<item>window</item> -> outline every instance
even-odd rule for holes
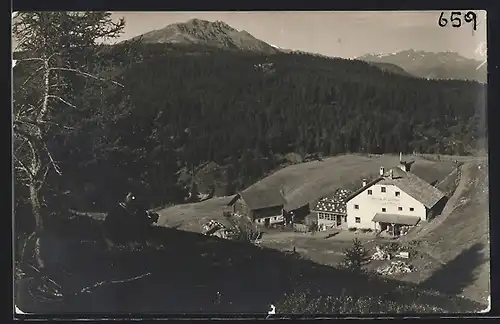
[[[382,212],[386,212],[386,208],[382,208]]]
[[[325,218],[326,220],[330,220],[330,215],[329,214],[325,214]]]
[[[398,210],[401,211],[404,209],[402,207],[398,207]]]
[[[359,205],[354,205],[354,209],[359,209]]]
[[[367,190],[367,194],[370,195],[372,195],[372,190]]]
[[[396,191],[395,194],[395,196],[398,196],[396,197],[400,196],[400,192],[398,191]]]
[[[381,192],[384,193],[386,192],[386,187],[381,187]]]
[[[319,219],[324,219],[324,214],[323,213],[319,213]]]
[[[410,211],[414,211],[414,208],[412,207],[409,208]]]
[[[356,223],[360,223],[361,219],[360,221],[360,217],[355,217],[355,221]]]

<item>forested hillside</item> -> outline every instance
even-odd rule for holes
[[[283,155],[290,152],[332,155],[347,152],[409,152],[463,154],[473,152],[484,135],[484,110],[486,86],[475,82],[455,81],[428,81],[387,72],[362,61],[325,58],[296,53],[260,54],[236,50],[225,50],[193,45],[177,46],[170,44],[143,44],[132,42],[108,47],[95,57],[95,62],[107,62],[94,65],[94,73],[120,81],[124,87],[114,87],[108,84],[90,85],[74,96],[76,109],[59,117],[68,127],[60,138],[53,142],[54,153],[68,181],[58,181],[58,191],[82,198],[82,206],[94,201],[97,209],[104,208],[107,202],[116,198],[133,181],[147,195],[152,205],[183,202],[191,180],[179,181],[179,174],[193,173],[201,163],[212,161],[224,168],[222,183],[227,194],[247,186],[282,163]],[[19,86],[28,74],[27,69],[16,68],[14,85]],[[83,191],[84,183],[94,188]]]

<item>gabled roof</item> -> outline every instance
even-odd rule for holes
[[[352,194],[352,191],[347,189],[337,189],[333,194],[322,198],[319,200],[313,209],[315,211],[321,212],[342,213],[346,213],[346,201],[348,197]]]
[[[405,172],[398,168],[392,168],[394,178],[385,177],[378,183],[381,184],[395,185],[407,194],[420,202],[428,208],[432,208],[437,203],[446,195],[435,187],[431,185],[414,174],[410,172]]]
[[[286,202],[285,199],[279,190],[262,190],[250,188],[236,195],[229,203],[229,205],[232,205],[241,197],[245,202],[251,210],[256,210],[264,208],[275,207],[280,206],[284,206]]]
[[[395,185],[407,194],[423,204],[426,207],[430,209],[446,195],[435,187],[431,185],[414,174],[410,172],[406,172],[397,167],[392,168],[382,176],[373,180],[350,196],[347,200],[347,202],[365,190],[377,183],[383,185]],[[390,173],[391,169],[393,173],[393,177],[391,179]]]
[[[354,192],[349,196],[346,199],[346,203],[353,198],[357,196],[365,190],[372,186],[382,179],[384,179],[381,177],[379,177],[367,182],[367,184]]]

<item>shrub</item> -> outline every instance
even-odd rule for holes
[[[392,242],[385,244],[383,247],[383,249],[391,255],[391,256],[397,253],[398,253],[401,248],[400,244],[396,242]]]
[[[358,231],[357,230],[357,228],[355,227],[351,227],[347,229],[352,232]]]
[[[358,272],[356,273],[364,272],[363,266],[369,262],[370,262],[370,258],[368,253],[362,244],[358,239],[353,239],[353,247],[344,250],[344,259],[341,265],[341,267],[351,272]]]
[[[366,233],[374,231],[370,228],[364,228],[360,230],[364,233]]]
[[[229,217],[228,220],[233,224],[231,229],[233,233],[232,239],[236,241],[249,242],[253,242],[258,239],[261,235],[260,231],[257,225],[249,220],[245,217]]]

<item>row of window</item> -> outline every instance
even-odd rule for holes
[[[334,221],[338,219],[335,217],[342,217],[344,222],[346,222],[346,220],[347,216],[343,215],[337,215],[326,213],[318,213],[318,218],[321,219]]]
[[[354,205],[354,209],[360,210],[359,209],[359,205],[355,204],[357,205]],[[398,211],[403,211],[403,207],[399,206],[398,209]],[[409,211],[414,211],[414,209],[415,208],[411,207],[410,206]],[[386,208],[382,208],[382,212],[386,212]]]
[[[383,193],[386,193],[386,187],[383,186],[379,188],[381,188],[381,192]],[[368,189],[370,190],[367,190],[367,194],[370,195],[374,194],[373,193],[372,189]],[[395,194],[396,197],[399,197],[400,196],[400,192],[398,191],[396,191]]]
[[[279,216],[276,216],[274,217],[269,217],[270,220],[277,220],[283,217]],[[262,223],[260,222],[264,222],[265,218],[259,218],[261,219],[257,219],[257,222]]]

